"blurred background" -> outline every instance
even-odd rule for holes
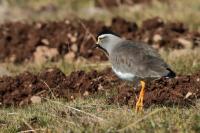
[[[65,18],[71,18],[75,16],[78,16],[85,19],[93,18],[98,20],[102,20],[108,22],[108,24],[112,17],[118,16],[126,19],[130,21],[138,22],[139,24],[143,20],[153,17],[158,16],[165,20],[175,21],[179,21],[183,22],[193,29],[199,29],[200,19],[199,14],[200,16],[200,4],[199,0],[148,0],[90,0],[0,0],[0,22],[11,21],[23,20],[27,21],[40,20],[44,21],[49,20],[55,21],[62,20]]]

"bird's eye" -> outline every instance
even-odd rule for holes
[[[98,37],[98,40],[101,40],[102,38],[103,37]]]
[[[97,41],[97,45],[98,44],[105,42],[105,41],[107,37],[105,36],[99,36]]]
[[[99,39],[97,40],[102,40],[106,38],[106,36],[102,36],[97,38]]]

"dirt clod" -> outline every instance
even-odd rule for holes
[[[41,103],[41,98],[38,96],[32,96],[31,99],[30,99],[33,104],[40,103]]]

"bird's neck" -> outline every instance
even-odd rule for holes
[[[108,47],[106,48],[108,53],[109,55],[119,44],[120,43],[124,40],[120,39],[118,40],[114,40],[116,41],[109,42],[109,44],[105,45]]]

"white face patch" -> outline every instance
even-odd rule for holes
[[[105,34],[101,35],[97,38],[100,39],[101,39],[107,36],[109,36],[109,34]]]
[[[135,76],[134,74],[130,73],[125,73],[115,69],[113,66],[112,69],[119,78],[126,80],[132,81]]]

